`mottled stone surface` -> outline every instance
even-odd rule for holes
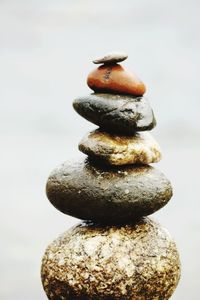
[[[85,220],[95,220],[103,222],[124,222],[131,221],[141,216],[148,215],[156,211],[162,207],[168,202],[172,195],[172,188],[170,183],[166,177],[158,170],[150,166],[136,166],[132,165],[115,167],[99,165],[91,161],[80,159],[79,161],[65,162],[51,173],[46,186],[47,195],[51,203],[59,210],[66,214]]]
[[[103,65],[89,73],[87,80],[88,85],[93,91],[98,92],[104,92],[124,94],[128,94],[136,96],[141,96],[146,92],[146,88],[143,82],[139,79],[132,73],[118,64],[114,64],[110,65]]]
[[[137,131],[151,130],[156,124],[153,112],[148,101],[145,97],[136,97],[124,95],[100,94],[91,94],[87,96],[78,98],[74,100],[73,105],[74,109],[83,117],[89,121],[105,129],[105,131],[118,133],[125,134],[133,134]]]
[[[135,225],[118,226],[107,227],[84,223],[84,222],[64,233],[48,247],[43,258],[41,273],[42,277],[43,286],[49,299],[54,300],[167,300],[172,294],[176,287],[180,277],[180,266],[179,255],[175,244],[167,231],[155,222],[146,217]]]
[[[133,136],[122,136],[110,134],[97,129],[84,136],[79,145],[79,150],[91,157],[102,160],[104,162],[111,165],[139,164],[148,164],[158,162],[161,158],[161,150],[158,144],[151,135],[150,133],[146,132],[137,133]]]
[[[94,60],[93,63],[96,64],[111,64],[121,62],[127,59],[128,55],[126,53],[120,52],[111,52],[113,53],[109,53],[104,56]]]

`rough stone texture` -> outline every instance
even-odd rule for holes
[[[122,67],[123,66],[116,64],[112,64],[114,65],[103,65],[94,70],[88,75],[87,82],[88,85],[93,91],[98,92],[104,92],[124,94],[128,94],[136,96],[141,96],[145,93],[146,89],[146,88],[142,81],[138,79],[135,75],[130,72]]]
[[[158,144],[151,135],[151,134],[147,132],[137,133],[133,136],[126,136],[112,135],[108,133],[102,131],[99,129],[88,133],[81,141],[79,145],[79,150],[91,157],[102,160],[104,162],[111,165],[139,164],[147,164],[154,163],[160,161],[161,157],[161,150]]]
[[[120,52],[113,52],[111,53],[110,53],[104,56],[94,60],[93,63],[96,64],[111,64],[124,61],[125,60],[129,57],[128,56],[126,53]]]
[[[59,210],[66,214],[85,220],[94,220],[104,222],[111,222],[115,223],[131,221],[141,216],[148,215],[156,211],[162,207],[168,202],[172,195],[172,188],[170,183],[166,177],[158,170],[150,166],[136,166],[132,165],[115,167],[109,166],[103,166],[88,160],[81,160],[74,162],[65,162],[51,173],[46,186],[47,195],[51,203]]]
[[[41,273],[42,277],[43,286],[49,299],[54,300],[167,300],[172,294],[176,287],[180,277],[180,266],[179,255],[175,244],[167,231],[155,222],[148,218],[145,218],[135,225],[118,226],[107,227],[84,223],[84,222],[64,233],[48,247],[43,258]]]
[[[91,94],[87,96],[78,98],[74,100],[73,105],[74,109],[83,117],[89,121],[99,126],[109,132],[113,132],[126,135],[133,134],[137,131],[151,130],[156,124],[153,112],[147,99],[143,97],[136,97],[124,95],[100,94]]]

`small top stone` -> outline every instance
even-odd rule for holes
[[[129,57],[128,56],[126,53],[120,52],[111,52],[113,53],[109,53],[104,56],[94,60],[93,63],[96,64],[112,64],[124,61],[125,60]]]

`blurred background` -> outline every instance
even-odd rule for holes
[[[158,166],[172,182],[174,189],[174,197],[167,206],[152,216],[168,229],[176,241],[181,255],[182,267],[182,276],[179,286],[171,299],[176,300],[199,300],[200,240],[199,236],[200,224],[199,212],[200,208],[199,196],[200,106],[200,89],[199,80],[200,58],[200,20],[199,16],[200,2],[196,0],[150,0],[101,1],[87,0],[83,1],[67,0],[0,0],[0,88],[1,192],[1,207],[0,211],[1,231],[0,272],[1,283],[0,288],[0,300],[33,300],[46,299],[40,280],[40,270],[41,258],[47,245],[60,234],[78,221],[59,212],[47,201],[45,194],[45,183],[50,171],[56,166],[65,160],[83,155],[77,150],[77,144],[85,133],[95,127],[75,113],[72,108],[72,100],[77,96],[91,93],[86,83],[87,73],[95,67],[90,61],[110,51],[119,50],[128,52],[129,58],[124,64],[141,78],[148,87],[147,95],[154,110],[158,125],[152,133],[162,147],[164,155]]]

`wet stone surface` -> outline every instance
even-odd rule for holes
[[[112,135],[101,130],[97,129],[85,135],[79,144],[79,150],[86,154],[90,157],[100,160],[104,163],[112,165],[138,164],[148,164],[158,162],[161,158],[161,151],[159,146],[150,133],[146,132],[137,133],[133,136],[126,136]]]
[[[136,97],[125,95],[116,95],[100,93],[96,93],[83,97],[76,98],[73,103],[74,109],[83,117],[89,121],[99,126],[105,130],[105,131],[112,132],[119,134],[129,135],[135,133],[135,131],[141,131],[150,130],[155,127],[156,121],[153,112],[150,105],[148,101],[145,97]]]
[[[176,287],[180,277],[180,264],[179,257],[175,243],[165,229],[155,222],[148,218],[144,218],[136,224],[131,224],[123,226],[115,226],[107,227],[84,222],[62,234],[59,238],[49,245],[44,255],[41,269],[42,281],[44,289],[49,299],[54,300],[144,300],[165,300],[169,299]]]
[[[65,162],[51,173],[46,185],[47,196],[52,204],[59,210],[66,214],[85,220],[94,220],[109,223],[129,222],[142,216],[151,214],[167,204],[172,195],[172,188],[170,183],[163,173],[156,169],[150,166],[136,166],[132,165],[119,167],[103,166],[86,159],[80,159],[79,161]]]

